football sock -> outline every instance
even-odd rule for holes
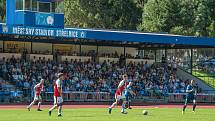
[[[41,103],[40,101],[38,104],[38,109],[40,109]]]
[[[186,105],[183,106],[183,111],[185,111],[186,107]]]
[[[195,111],[196,105],[197,104],[193,104],[193,111]]]

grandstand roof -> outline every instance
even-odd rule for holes
[[[63,41],[64,39],[66,40],[74,38],[83,39],[88,40],[88,42],[94,42],[93,40],[109,42],[133,43],[135,43],[144,47],[146,45],[164,45],[183,46],[188,48],[192,46],[201,47],[215,47],[215,38],[208,38],[189,36],[173,35],[169,34],[149,33],[134,32],[126,31],[120,31],[104,30],[92,29],[70,28],[61,29],[55,28],[47,28],[37,27],[15,26],[9,26],[2,24],[0,24],[0,34],[5,35],[17,35],[33,37],[50,37],[54,40]]]

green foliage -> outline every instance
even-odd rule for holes
[[[200,0],[200,1],[197,8],[195,15],[194,24],[194,28],[196,33],[194,34],[197,36],[207,36],[208,34],[206,29],[209,25],[210,20],[209,19],[209,8],[208,4],[206,0]]]
[[[211,22],[211,23],[207,28],[208,36],[211,37],[215,38],[215,20]]]
[[[191,28],[186,28],[183,26],[175,26],[177,27],[173,27],[170,31],[171,34],[181,35],[192,36],[194,34],[194,30]]]
[[[5,21],[6,11],[6,0],[0,0],[0,22],[1,22]]]
[[[66,25],[70,25],[73,26],[75,25],[79,27],[101,28],[110,29],[121,29],[132,30],[136,30],[136,28],[137,24],[141,17],[141,9],[137,8],[136,4],[131,0],[75,0],[71,1],[69,0],[65,0],[65,15]]]
[[[145,5],[142,20],[142,22],[138,28],[138,29],[142,31],[153,32],[168,32],[174,34],[188,35],[199,36],[206,36],[213,37],[214,35],[214,25],[213,23],[215,20],[214,14],[211,13],[215,11],[213,7],[215,7],[215,0],[163,0],[149,0]]]

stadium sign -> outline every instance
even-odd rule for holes
[[[35,27],[31,27],[15,26],[10,26],[2,25],[0,33],[7,34],[23,35],[36,36],[42,36],[57,37],[74,38],[86,38],[86,36],[87,32],[83,30],[67,29],[50,28]]]
[[[36,25],[49,26],[54,26],[54,14],[39,13],[35,13],[36,21],[35,19],[36,22],[35,23]]]

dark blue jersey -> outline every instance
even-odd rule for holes
[[[130,92],[131,90],[132,92],[132,85],[131,87],[130,85],[126,87],[125,92],[126,101],[130,101],[130,99],[132,96]]]
[[[187,92],[188,90],[186,97],[186,99],[185,104],[191,101],[196,100],[196,91],[194,86],[190,85],[188,85],[186,89]]]
[[[127,86],[127,88],[125,90],[125,95],[130,95],[130,92],[128,91],[132,90],[132,87],[131,86]]]
[[[195,95],[196,91],[194,86],[190,85],[188,85],[186,91],[188,91],[187,94],[188,97],[191,97]]]

